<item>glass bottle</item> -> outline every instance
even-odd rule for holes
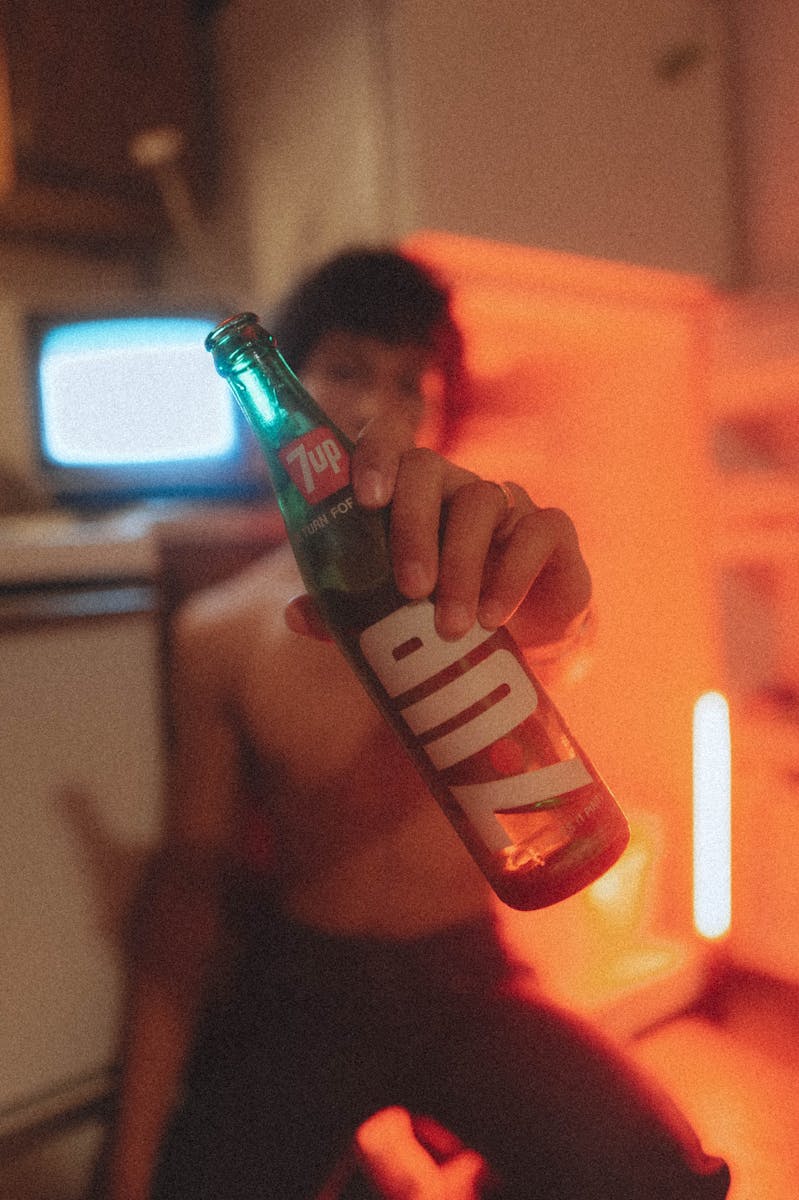
[[[432,600],[408,601],[395,587],[388,546],[388,509],[366,510],[355,502],[350,480],[351,443],[318,406],[279,353],[273,338],[251,313],[230,317],[210,333],[205,344],[247,416],[261,447],[303,581],[335,639],[387,721],[391,724],[434,796],[500,899],[511,907],[526,910],[551,905],[588,885],[615,862],[628,843],[629,827],[615,800],[530,670],[507,629],[485,630],[477,624],[460,640],[445,640],[436,635]]]

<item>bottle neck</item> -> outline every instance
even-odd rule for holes
[[[226,365],[223,372],[260,440],[271,446],[282,446],[318,427],[330,429],[344,450],[349,454],[353,448],[352,442],[331,420],[313,399],[276,349],[268,347],[254,347],[236,355],[234,360]]]
[[[241,405],[264,449],[269,450],[286,444],[318,427],[324,427],[331,431],[339,445],[349,454],[353,448],[352,442],[328,417],[305,388],[279,351],[272,335],[265,330],[252,313],[242,313],[223,322],[206,338],[206,347],[212,352],[217,372],[226,379]]]

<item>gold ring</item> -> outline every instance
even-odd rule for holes
[[[493,481],[500,490],[505,501],[506,507],[506,511],[505,516],[508,516],[516,506],[516,498],[509,484],[506,482]]]

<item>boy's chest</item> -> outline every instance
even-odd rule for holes
[[[265,763],[273,763],[286,780],[306,793],[335,788],[345,776],[352,780],[371,774],[377,763],[404,754],[352,669],[335,646],[288,633],[266,638],[251,647],[238,687],[244,719],[252,742]]]

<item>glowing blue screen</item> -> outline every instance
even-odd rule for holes
[[[211,325],[206,319],[185,317],[115,317],[63,325],[50,331],[43,340],[39,366],[39,381],[43,448],[51,461],[67,466],[120,466],[226,459],[237,451],[236,405],[225,382],[217,375],[203,343]]]

